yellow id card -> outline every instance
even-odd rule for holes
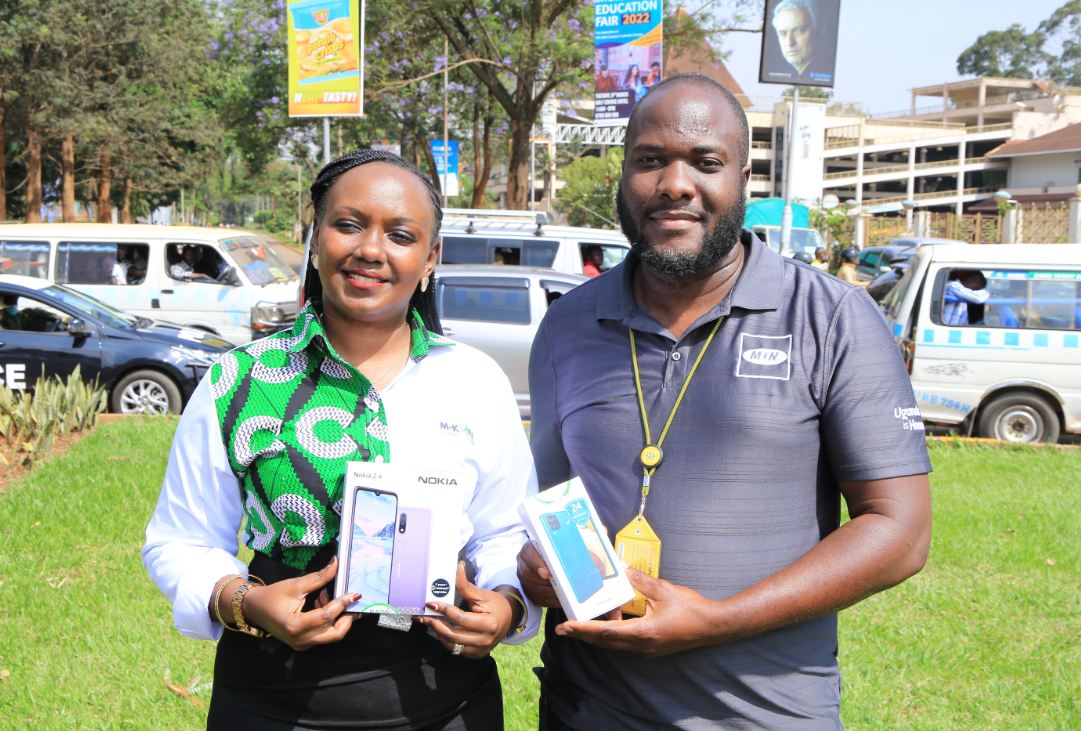
[[[643,515],[637,515],[615,537],[615,547],[617,555],[627,565],[652,577],[659,578],[659,566],[661,547],[661,541]],[[635,597],[620,608],[624,613],[641,617],[646,612],[646,599],[641,593],[635,590]]]

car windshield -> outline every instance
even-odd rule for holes
[[[255,237],[239,237],[224,240],[220,243],[253,284],[262,285],[288,281],[299,277],[288,264],[266,243]]]
[[[139,318],[112,307],[100,301],[87,296],[74,290],[58,285],[51,285],[41,291],[84,316],[89,316],[110,326],[125,329],[138,326]]]
[[[791,239],[790,248],[792,254],[805,253],[813,257],[816,249],[824,246],[822,238],[818,231],[813,229],[793,228],[791,232]],[[755,227],[754,232],[774,251],[780,253],[781,249],[781,227]]]

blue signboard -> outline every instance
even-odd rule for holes
[[[447,170],[443,170],[444,160],[444,144],[443,139],[429,141],[440,183],[447,196],[454,196],[459,195],[458,140],[448,140],[448,144],[446,156]]]

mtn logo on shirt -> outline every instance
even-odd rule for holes
[[[741,333],[739,340],[739,356],[737,362],[735,376],[746,378],[758,378],[782,380],[789,380],[791,373],[791,357],[792,335],[772,336]]]

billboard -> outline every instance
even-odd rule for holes
[[[833,87],[835,72],[840,0],[767,0],[760,65],[759,81],[763,83]]]
[[[437,176],[440,180],[442,189],[448,197],[459,196],[459,176],[458,165],[459,149],[457,140],[448,140],[446,155],[447,168],[444,172],[444,140],[430,140],[430,149],[435,162]]]
[[[599,0],[594,4],[595,74],[595,125],[604,126],[625,125],[635,104],[647,93],[650,87],[662,79],[662,43],[663,33],[662,0]]]
[[[288,113],[291,117],[363,116],[363,34],[364,0],[289,0],[287,4],[288,70]]]
[[[810,202],[817,201],[822,194],[824,147],[825,105],[820,103],[799,103],[795,112],[795,132],[792,140],[793,144],[788,162],[788,171],[792,175],[790,193],[792,199]]]

